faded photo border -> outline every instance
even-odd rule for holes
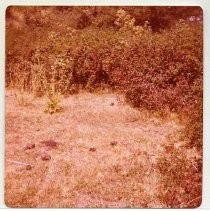
[[[114,6],[118,5],[129,6],[131,5],[136,6],[200,6],[203,10],[203,18],[204,22],[203,26],[204,44],[204,61],[203,65],[204,70],[203,87],[204,104],[203,113],[203,154],[203,186],[202,203],[198,210],[204,210],[202,209],[210,210],[210,182],[209,178],[210,174],[210,131],[208,128],[210,124],[210,59],[210,15],[210,1],[206,0],[154,0],[156,1],[148,0],[131,0],[133,1],[119,0],[113,1],[109,0],[105,1],[99,0],[85,0],[87,1],[79,0],[75,1],[71,0],[59,0],[61,1],[50,0],[46,1],[42,0],[5,0],[0,3],[0,33],[1,31],[0,40],[1,45],[0,58],[0,124],[0,189],[0,208],[7,208],[4,202],[4,171],[5,141],[5,16],[6,8],[11,5],[23,5],[33,6],[37,5],[44,6],[44,5],[48,6],[52,5],[53,6],[80,6],[84,5],[109,6]]]

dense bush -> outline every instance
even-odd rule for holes
[[[177,111],[194,103],[201,94],[200,89],[202,85],[202,27],[200,23],[179,22],[171,29],[165,30],[160,33],[153,33],[147,22],[142,26],[135,26],[135,19],[123,10],[118,10],[116,17],[115,23],[118,29],[101,30],[92,28],[87,28],[79,31],[69,27],[64,32],[56,31],[52,31],[50,27],[44,30],[36,28],[31,35],[27,29],[20,31],[10,27],[7,32],[7,84],[17,84],[25,88],[32,89],[33,85],[37,79],[40,87],[34,87],[33,89],[37,89],[46,90],[46,82],[49,84],[53,76],[61,92],[68,92],[73,84],[81,84],[83,88],[87,85],[89,86],[104,81],[113,85],[125,92],[128,100],[136,107],[146,107],[150,109],[163,109],[167,108]],[[108,75],[104,78],[98,79],[96,75]]]
[[[200,97],[200,91],[199,89],[202,85],[202,57],[201,26],[194,25],[190,25],[180,22],[174,28],[169,31],[165,31],[160,34],[155,35],[151,35],[150,39],[148,39],[148,34],[145,39],[136,44],[136,48],[132,50],[133,57],[129,61],[132,66],[131,76],[132,78],[132,85],[128,94],[128,99],[137,106],[145,106],[151,108],[151,109],[156,108],[160,109],[166,107],[166,106],[177,111],[195,102],[195,98]]]
[[[161,202],[167,206],[165,207],[174,208],[195,208],[201,206],[202,197],[201,199],[202,191],[202,174],[201,176],[202,168],[202,158],[196,153],[191,149],[190,154],[186,154],[186,150],[184,147],[179,149],[173,148],[169,150],[165,147],[166,152],[165,156],[162,156],[158,161],[158,165],[161,175],[162,175],[159,187],[159,194],[158,196]]]

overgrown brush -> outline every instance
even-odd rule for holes
[[[161,174],[161,177],[159,189],[159,193],[158,197],[167,207],[176,208],[195,208],[200,206],[202,201],[202,169],[203,133],[203,121],[202,98],[198,99],[198,101],[190,107],[184,112],[182,112],[185,127],[180,131],[180,134],[173,137],[169,137],[170,142],[171,140],[171,145],[164,147],[165,153],[159,157],[157,167]]]
[[[163,110],[167,109],[178,112],[195,103],[197,99],[198,91],[202,85],[202,25],[199,23],[193,23],[185,21],[178,22],[171,28],[158,33],[153,33],[147,21],[143,26],[136,26],[134,18],[123,10],[118,10],[115,23],[118,29],[102,29],[86,28],[80,31],[69,27],[65,32],[53,31],[47,28],[46,31],[34,30],[33,33],[40,38],[34,43],[30,43],[31,35],[27,35],[23,46],[19,46],[20,43],[14,43],[11,36],[12,31],[8,28],[7,57],[7,69],[6,80],[8,86],[20,87],[41,95],[49,92],[46,88],[52,79],[55,78],[56,88],[63,94],[71,94],[75,87],[82,89],[94,90],[107,84],[110,88],[120,90],[124,92],[128,102],[137,107],[145,107],[151,110]],[[22,38],[22,34],[18,34],[18,39]],[[10,46],[16,46],[16,48]]]
[[[170,148],[165,147],[165,154],[159,158],[158,163],[158,168],[161,174],[161,178],[159,182],[159,189],[158,187],[159,192],[158,197],[162,203],[166,205],[167,208],[195,208],[201,206],[202,194],[202,159],[200,153],[195,150],[188,150],[183,147],[178,148],[178,149],[174,147]]]

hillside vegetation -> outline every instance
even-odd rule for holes
[[[175,114],[184,126],[180,133],[169,137],[170,143],[177,142],[182,144],[178,147],[164,145],[165,156],[159,157],[157,164],[161,176],[161,180],[159,200],[167,207],[197,207],[201,201],[202,144],[203,98],[203,39],[202,12],[200,7],[95,7],[85,6],[83,7],[8,7],[6,13],[6,89],[14,89],[32,94],[36,97],[48,97],[48,107],[45,111],[51,113],[62,110],[59,96],[69,96],[84,92],[96,93],[105,90],[123,95],[126,103],[137,109],[147,111],[162,118]],[[185,155],[186,150],[194,152],[198,156],[188,159]]]

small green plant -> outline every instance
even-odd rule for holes
[[[63,109],[62,105],[61,107],[61,102],[59,92],[58,94],[55,90],[55,86],[52,86],[48,95],[48,100],[47,105],[44,111],[45,113],[49,113],[51,114],[62,111]]]

